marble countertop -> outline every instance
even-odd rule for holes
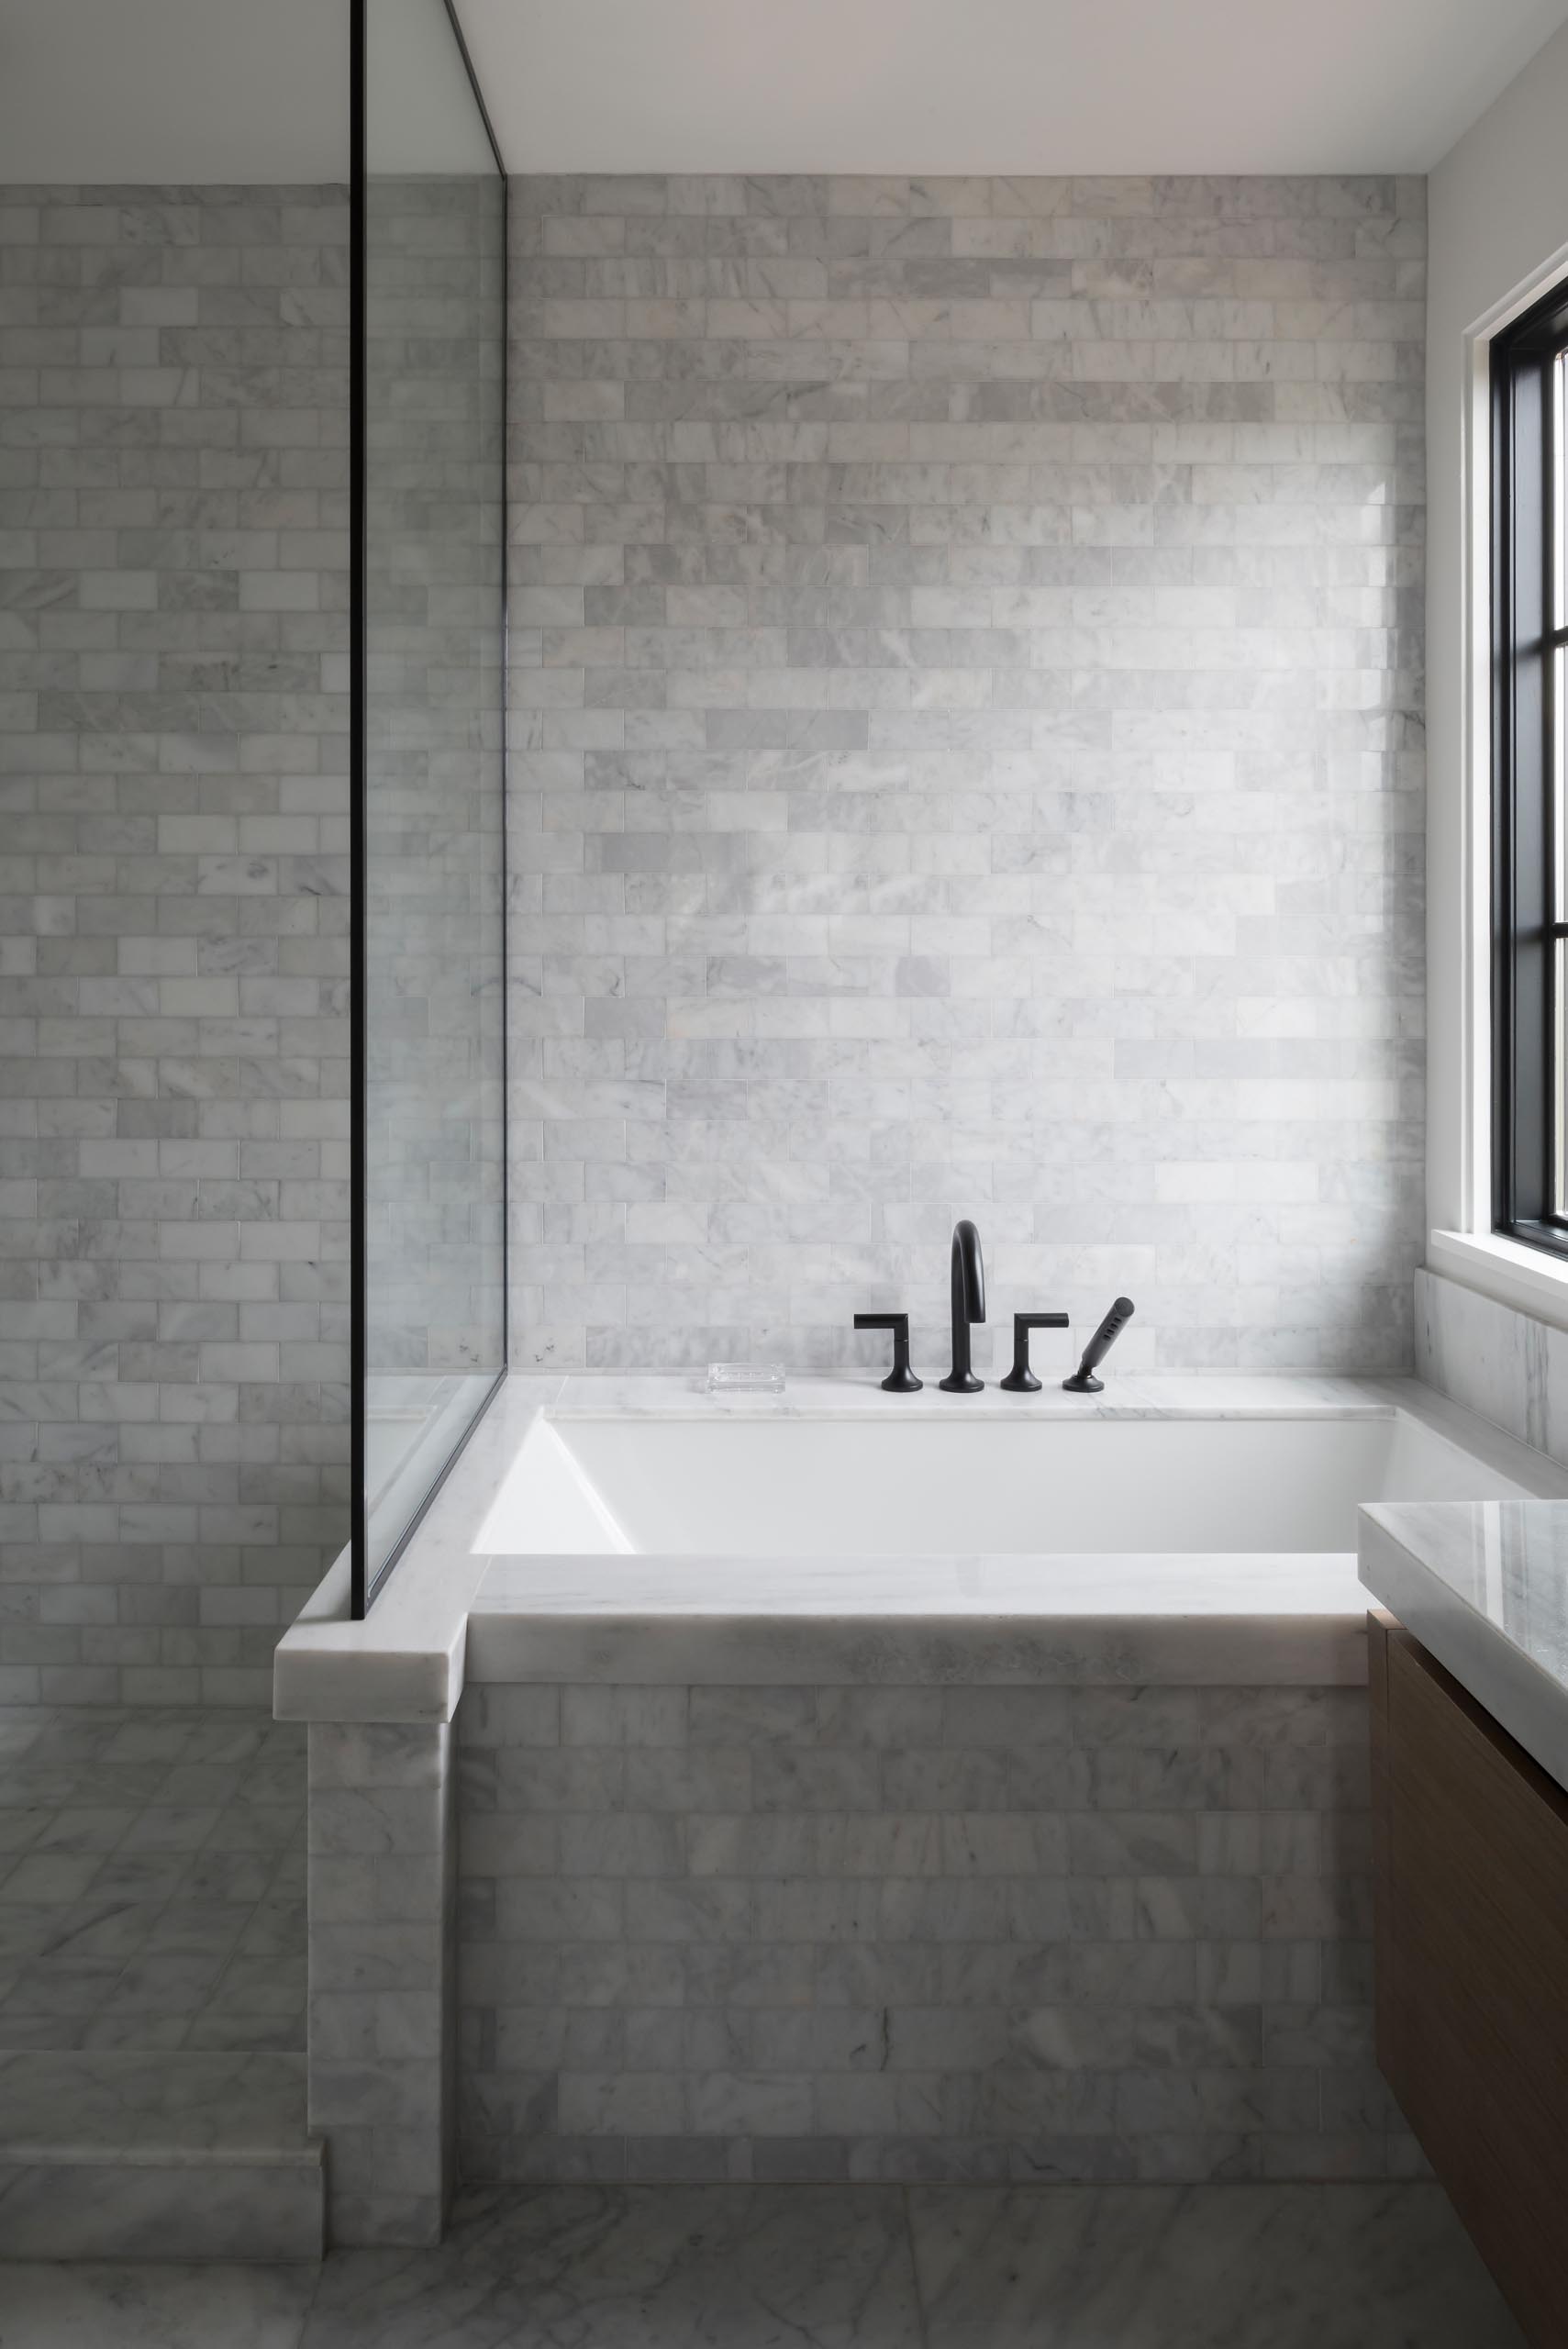
[[[740,1607],[732,1571],[717,1614],[710,1567],[702,1597],[659,1568],[659,1588],[616,1588],[596,1561],[595,1599],[574,1610],[535,1606],[542,1572],[532,1563],[528,1598],[507,1586],[511,1566],[476,1548],[478,1533],[503,1474],[539,1414],[733,1418],[909,1416],[976,1419],[1367,1418],[1408,1407],[1518,1481],[1522,1449],[1411,1380],[1226,1374],[1109,1379],[1102,1396],[1006,1396],[993,1385],[974,1397],[884,1395],[876,1372],[792,1378],[783,1397],[708,1396],[699,1375],[512,1375],[490,1408],[365,1622],[350,1620],[348,1556],[341,1556],[280,1644],[273,1678],[279,1719],[436,1721],[451,1719],[467,1673],[674,1675],[680,1644],[706,1675],[887,1678],[903,1669],[935,1677],[977,1673],[1121,1680],[1149,1674],[1328,1682],[1365,1676],[1361,1597],[1349,1562],[1181,1558],[1051,1559],[1050,1593],[1040,1588],[1040,1563],[1012,1557],[792,1562],[785,1570],[810,1586]],[[621,1560],[614,1569],[635,1576],[638,1561]],[[762,1561],[747,1563],[755,1587]]]
[[[1478,1503],[1378,1504],[1362,1508],[1358,1577],[1367,1591],[1429,1650],[1558,1783],[1568,1789],[1568,1501],[1513,1500]]]

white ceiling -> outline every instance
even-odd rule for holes
[[[474,174],[495,173],[494,156],[442,0],[371,0],[367,18],[367,163],[371,173]]]
[[[1568,16],[1568,0],[456,0],[507,165],[513,171],[832,172],[844,173],[1001,174],[1424,171],[1436,162]]]
[[[828,171],[857,173],[1217,173],[1424,170],[1439,159],[1566,17],[1568,0],[456,0],[504,152],[511,170]],[[250,181],[340,178],[347,170],[347,0],[0,0],[0,181]]]

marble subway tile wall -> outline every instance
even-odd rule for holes
[[[1558,1462],[1568,1466],[1568,1331],[1424,1267],[1415,1275],[1417,1375],[1427,1384]]]
[[[1420,2167],[1372,2056],[1367,1704],[1362,1688],[623,1687],[470,1687],[460,1709],[459,2162],[467,2179],[1167,2179],[1385,2176]]]
[[[514,179],[511,451],[512,1199],[517,1358],[562,1365],[673,1365],[748,1353],[818,1365],[874,1357],[849,1328],[855,1307],[908,1305],[923,1360],[940,1358],[951,1220],[973,1213],[988,1243],[994,1321],[975,1337],[982,1367],[1015,1307],[1066,1307],[1081,1325],[1123,1289],[1140,1304],[1121,1357],[1135,1365],[1407,1365],[1420,1218],[1424,184],[1410,180],[626,178]]]
[[[502,417],[504,396],[503,192],[498,179],[375,173],[367,184],[367,741],[369,807],[367,852],[369,1292],[368,1364],[373,1375],[500,1369],[503,1358],[502,838]]]
[[[269,1703],[272,1643],[347,1538],[347,191],[296,186],[0,189],[0,1696],[5,1701]]]

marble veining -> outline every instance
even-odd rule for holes
[[[1373,1506],[1362,1510],[1358,1574],[1363,1586],[1424,1644],[1559,1783],[1568,1787],[1568,1507],[1560,1497],[1538,1500]],[[1568,1333],[1432,1271],[1417,1275],[1416,1353],[1420,1375],[1440,1393],[1555,1463],[1568,1462]]]
[[[0,1145],[0,1538],[8,1552],[0,1631],[0,1702],[264,1707],[273,1645],[346,1537],[349,1454],[348,187],[281,185],[0,187],[7,396],[0,406],[5,724],[0,808],[0,992],[7,1097]]]
[[[1080,1345],[1119,1287],[1140,1300],[1122,1366],[1403,1366],[1421,1230],[1420,628],[1425,189],[1418,179],[516,175],[510,184],[511,1271],[517,1360],[555,1368],[699,1365],[711,1358],[871,1364],[883,1342],[851,1330],[854,1308],[907,1308],[918,1359],[940,1353],[954,1216],[979,1219],[995,1319],[973,1334],[982,1372],[1006,1358],[1014,1308],[1068,1310]],[[1067,1333],[1043,1334],[1040,1362],[1066,1368]]]
[[[307,2136],[305,2057],[273,2054],[72,2052],[0,2054],[0,2262],[36,2257],[307,2260],[320,2255],[325,2206],[322,2146]],[[8,2311],[7,2282],[0,2269],[0,2309]]]
[[[5,2327],[17,2349],[297,2349],[317,2277],[310,2266],[130,2265],[101,2260],[90,2264],[15,2265],[5,2271]]]
[[[1415,2186],[974,2190],[561,2189],[463,2195],[448,2242],[426,2253],[333,2253],[317,2274],[308,2268],[16,2266],[6,2271],[6,2349],[1524,2349],[1522,2338],[1438,2188]]]
[[[261,2152],[223,2157],[82,2153],[51,2160],[0,2160],[0,2263],[19,2259],[314,2261],[321,2255],[325,2197],[321,2149],[293,2154]],[[0,2265],[0,2303],[8,2310],[6,2268]]]
[[[1560,1463],[1568,1464],[1568,1332],[1428,1268],[1416,1275],[1416,1353],[1418,1375],[1434,1388]]]
[[[1364,1604],[1350,1559],[1234,1554],[1219,1557],[1161,1556],[877,1555],[746,1560],[744,1575],[726,1558],[596,1557],[589,1582],[579,1559],[497,1561],[490,1567],[469,1615],[466,1669],[470,1685],[609,1676],[663,1682],[1012,1683],[1364,1683]]]
[[[331,2239],[339,2243],[420,2243],[439,2242],[452,2183],[450,2023],[456,1916],[451,1733],[447,1723],[317,1723],[310,1729],[308,2118],[310,2128],[328,2141]]]
[[[653,2341],[710,2343],[727,2349],[761,2349],[786,2340],[840,2349],[872,2340],[884,2349],[922,2349],[906,2214],[899,2196],[860,2190],[725,2193],[678,2185],[643,2195],[585,2189],[551,2194],[468,2193],[448,2243],[428,2261],[391,2263],[370,2254],[328,2265],[305,2331],[307,2349],[425,2349],[455,2299],[462,2318],[447,2337],[454,2343],[514,2342],[542,2349],[633,2349]]]
[[[84,2158],[111,2152],[128,2157],[185,2158],[195,2164],[264,2154],[305,2159],[305,2054],[162,2054],[145,2051],[95,2054],[69,2051],[0,2054],[0,2144],[7,2158]]]
[[[1543,1500],[1371,1507],[1363,1510],[1358,1575],[1362,1583],[1493,1715],[1560,1784],[1568,1788],[1568,1503]]]
[[[911,2197],[916,2264],[932,2349],[1522,2349],[1522,2339],[1478,2257],[1460,2232],[1438,2188],[1327,2186],[1016,2194],[1002,2198],[922,2191]]]
[[[459,2129],[462,2175],[471,2181],[1173,2179],[1408,2176],[1418,2158],[1371,2059],[1368,1705],[1357,1687],[604,1685],[470,1687],[461,1711]]]
[[[305,1742],[301,1730],[237,1711],[204,1715],[154,1707],[61,1709],[31,1705],[0,1710],[0,2256],[310,2258],[320,2247],[324,2202],[321,2148],[307,2138],[306,2086]]]
[[[70,1709],[28,1706],[0,1709],[0,2051],[303,2053],[305,2043],[305,1739],[301,1729],[239,1712],[207,1715],[148,1707]]]

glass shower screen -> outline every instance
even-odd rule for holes
[[[443,0],[356,0],[353,354],[356,514],[353,632],[354,1458],[353,1602],[362,1614],[496,1386],[506,1365],[503,753],[506,182],[455,22]]]

